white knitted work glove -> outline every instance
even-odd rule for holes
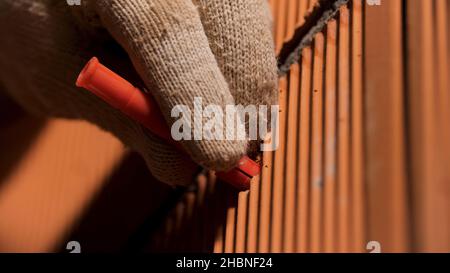
[[[93,56],[97,56],[103,63],[138,87],[147,87],[155,97],[169,125],[175,121],[170,115],[172,108],[181,104],[193,107],[194,97],[201,97],[204,105],[213,104],[223,106],[230,104],[255,105],[271,105],[277,102],[277,72],[271,30],[270,12],[266,0],[91,0],[81,1],[81,6],[67,4],[71,1],[51,0],[1,0],[0,5],[0,80],[6,88],[6,92],[26,109],[35,113],[70,118],[86,119],[111,132],[144,157],[153,175],[161,181],[174,185],[185,185],[191,182],[197,166],[176,150],[153,135],[141,126],[93,95],[74,86],[78,74],[86,62]],[[211,140],[196,141],[182,141],[183,147],[197,164],[209,169],[226,170],[232,168],[241,157],[252,149],[247,141]]]

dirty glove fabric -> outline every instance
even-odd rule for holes
[[[162,181],[174,185],[185,185],[191,182],[197,165],[142,127],[88,92],[74,87],[74,82],[83,65],[93,56],[98,56],[101,61],[139,87],[147,87],[156,99],[170,127],[175,120],[170,115],[172,108],[177,105],[186,105],[193,109],[194,97],[200,97],[204,106],[212,104],[222,106],[236,104],[273,105],[277,100],[277,74],[271,30],[270,14],[266,0],[99,0],[81,1],[82,6],[69,6],[66,1],[54,0],[3,0],[0,4],[0,51],[0,78],[10,96],[27,109],[37,114],[86,119],[111,132],[144,157],[153,175]],[[196,163],[209,169],[228,170],[246,153],[254,149],[255,145],[249,145],[248,141],[228,140],[203,140],[199,141],[182,141],[182,145]]]

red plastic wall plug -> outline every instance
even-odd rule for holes
[[[170,131],[155,101],[151,95],[142,92],[127,81],[100,63],[95,56],[85,66],[79,75],[75,85],[82,87],[90,91],[131,118],[139,122],[153,133],[181,150],[182,150],[180,143],[173,140],[170,134]],[[217,176],[222,180],[229,183],[240,190],[246,190],[250,188],[250,182],[253,177],[259,175],[260,171],[260,165],[244,155],[235,168],[227,172],[218,172]]]

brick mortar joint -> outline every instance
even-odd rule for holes
[[[279,55],[279,61],[278,72],[280,77],[286,75],[289,71],[291,66],[299,61],[301,57],[301,51],[305,48],[312,44],[315,35],[324,29],[329,21],[335,18],[341,7],[349,3],[350,0],[336,0],[332,1],[328,0],[321,0],[311,13],[306,17],[305,22],[301,27],[296,30],[291,40],[285,43],[282,48]]]

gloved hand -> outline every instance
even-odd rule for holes
[[[277,72],[271,30],[270,12],[266,0],[81,0],[81,6],[70,6],[65,0],[2,0],[0,4],[0,79],[6,88],[6,92],[25,108],[34,113],[61,117],[86,119],[111,132],[144,157],[153,175],[161,181],[174,185],[185,185],[192,181],[196,166],[173,148],[153,135],[141,126],[88,92],[73,86],[79,72],[90,57],[97,55],[102,62],[139,87],[147,87],[155,97],[169,125],[175,121],[170,115],[172,107],[182,104],[193,109],[194,97],[201,97],[204,105],[213,104],[223,106],[230,104],[255,105],[271,105],[277,102]],[[209,169],[228,170],[246,153],[256,147],[247,141],[215,140],[181,141],[184,148],[196,163]]]

